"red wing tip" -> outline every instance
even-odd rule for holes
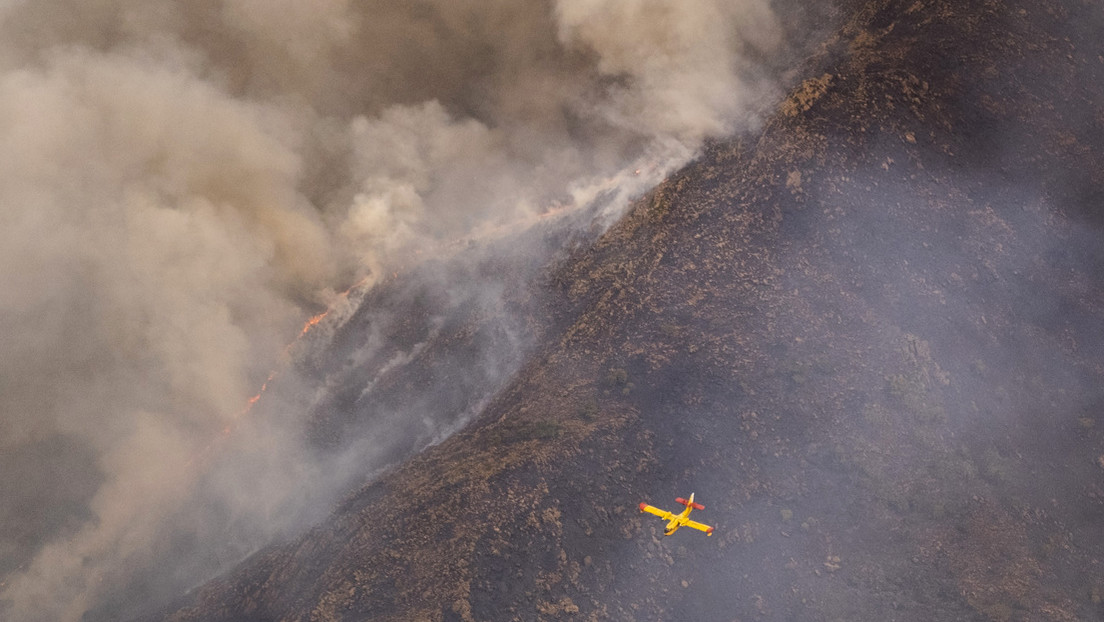
[[[645,509],[647,506],[647,504],[643,502],[642,501],[639,505],[639,509],[641,512],[645,511]]]
[[[713,527],[709,527],[706,531],[706,535],[709,536],[711,536],[714,530],[714,528]]]

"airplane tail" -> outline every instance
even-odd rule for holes
[[[684,506],[688,505],[698,510],[704,510],[705,506],[701,504],[680,497],[676,498],[676,502]]]

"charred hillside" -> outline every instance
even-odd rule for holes
[[[543,278],[552,302],[546,332],[515,378],[467,428],[349,496],[326,521],[293,542],[263,550],[226,577],[198,588],[157,620],[730,620],[735,619],[1104,620],[1104,330],[1104,227],[1099,205],[1104,172],[1104,50],[1100,7],[1076,0],[993,1],[871,0],[805,64],[805,77],[759,135],[712,144],[698,160],[643,198],[615,228]],[[694,532],[663,538],[660,520],[636,512],[640,500],[663,506],[693,491],[706,507],[699,519],[717,527],[711,539]]]

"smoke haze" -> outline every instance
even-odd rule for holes
[[[208,576],[303,520],[305,506],[326,507],[341,486],[337,473],[372,468],[372,446],[387,430],[334,457],[303,450],[300,417],[320,389],[288,381],[263,421],[241,416],[249,398],[287,359],[284,350],[308,317],[336,304],[327,324],[334,331],[381,278],[458,241],[513,234],[553,208],[580,210],[604,195],[606,223],[629,198],[693,155],[703,139],[756,126],[760,105],[775,95],[775,81],[759,59],[783,46],[783,33],[765,0],[576,0],[383,2],[237,0],[178,2],[0,1],[0,282],[0,465],[0,613],[13,620],[75,620],[110,598],[117,614],[131,614]],[[372,334],[360,357],[387,356],[380,370],[418,353],[418,343],[382,348],[387,334]],[[484,359],[484,384],[504,379],[517,356]],[[484,282],[468,296],[499,296]],[[431,422],[453,413],[418,412]]]

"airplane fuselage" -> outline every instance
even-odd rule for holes
[[[694,494],[692,493],[687,501],[685,509],[668,523],[664,533],[665,537],[674,534],[688,519],[693,507]]]

